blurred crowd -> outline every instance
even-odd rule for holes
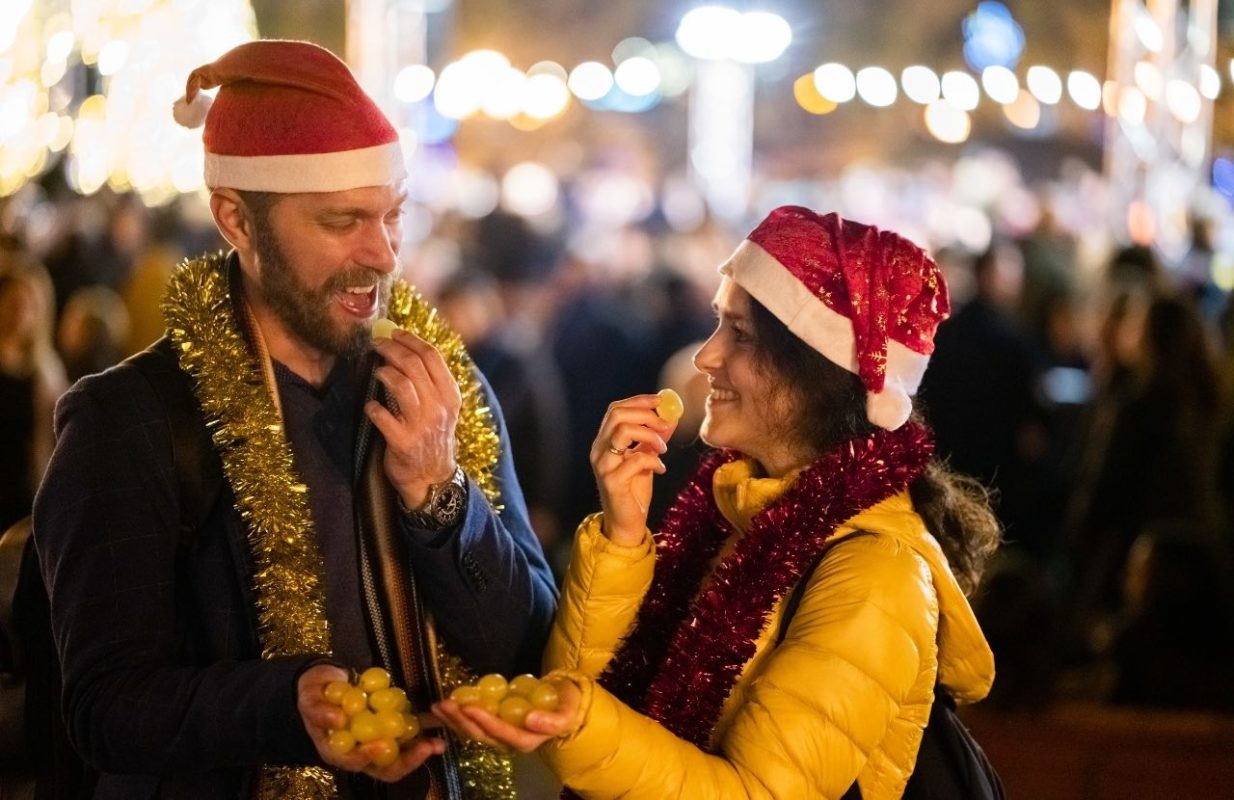
[[[992,703],[1011,708],[1070,698],[1234,712],[1234,391],[1234,307],[1214,279],[1211,223],[1195,218],[1190,249],[1178,263],[1165,264],[1150,247],[1117,248],[1095,275],[1077,268],[1077,243],[1046,215],[1028,236],[994,239],[984,253],[944,248],[934,253],[953,286],[953,317],[942,326],[919,399],[953,468],[976,476],[992,490],[1007,542],[974,601],[999,663]],[[654,515],[660,515],[704,447],[696,440],[707,382],[692,366],[692,352],[711,331],[716,270],[740,235],[708,219],[689,232],[676,231],[656,213],[640,224],[591,235],[497,211],[477,219],[445,214],[403,254],[406,276],[429,296],[464,340],[501,402],[534,526],[555,568],[563,568],[574,526],[598,505],[587,453],[599,422],[611,401],[669,385],[685,398],[687,411],[666,457],[670,472],[656,489]],[[51,448],[53,403],[75,379],[102,370],[155,341],[163,332],[158,299],[180,259],[223,247],[198,199],[188,196],[158,210],[107,191],[34,204],[20,194],[0,208],[0,530],[27,513]]]

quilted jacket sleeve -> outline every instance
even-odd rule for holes
[[[857,536],[836,546],[816,570],[784,640],[768,661],[766,670],[751,685],[715,756],[677,738],[660,724],[630,709],[589,679],[582,678],[585,720],[574,736],[547,745],[543,755],[565,783],[587,798],[779,798],[840,798],[866,766],[867,756],[883,739],[915,682],[932,670],[921,671],[923,659],[933,658],[938,611],[928,567],[905,546],[886,537]]]
[[[651,583],[654,567],[654,545],[649,534],[639,546],[626,547],[613,544],[602,534],[602,516],[594,513],[579,526],[563,588],[563,594],[544,657],[544,671],[571,670],[593,678],[601,673],[611,658],[619,642],[632,627],[643,597]]]

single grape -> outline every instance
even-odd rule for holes
[[[327,684],[323,691],[324,696],[327,701],[336,705],[341,705],[343,697],[352,687],[349,683],[341,681],[334,681]]]
[[[677,392],[670,388],[663,388],[657,394],[658,400],[655,409],[658,416],[670,423],[675,423],[680,419],[684,411],[684,404]]]
[[[508,695],[500,704],[497,716],[512,725],[522,727],[527,714],[532,710],[532,706],[527,699],[518,695]]]
[[[387,738],[396,739],[403,735],[406,729],[404,716],[401,712],[391,710],[375,713],[375,727],[380,738]]]
[[[379,318],[373,323],[371,331],[373,339],[387,339],[392,338],[393,332],[399,328],[394,322],[386,318]]]
[[[556,711],[559,703],[559,694],[556,686],[549,682],[543,681],[538,684],[529,697],[529,701],[534,709],[546,711]]]
[[[357,741],[361,743],[369,742],[380,737],[381,733],[378,727],[378,716],[368,711],[363,711],[353,716],[350,722],[349,729]]]
[[[368,702],[368,696],[365,691],[357,687],[350,687],[344,693],[339,704],[348,716],[353,716],[366,710]]]
[[[399,758],[399,748],[395,740],[388,738],[380,738],[367,743],[366,750],[374,766],[383,767],[391,765]]]
[[[328,745],[333,752],[339,755],[345,755],[350,752],[355,748],[357,742],[355,736],[348,730],[334,730],[329,734]]]
[[[389,687],[373,692],[368,699],[369,707],[375,712],[383,712],[390,711],[401,712],[408,701],[405,692],[397,687]]]
[[[504,697],[508,690],[508,684],[505,678],[499,674],[494,673],[486,675],[480,679],[477,685],[481,695],[486,700],[491,700],[498,703]]]
[[[537,678],[530,674],[522,674],[510,680],[508,687],[508,693],[528,698],[538,683]]]
[[[357,686],[366,692],[371,693],[389,687],[391,683],[390,674],[380,667],[372,667],[361,673]]]
[[[463,685],[454,689],[449,696],[451,700],[460,705],[478,704],[482,698],[479,688],[472,685]]]
[[[419,734],[421,728],[419,720],[415,714],[407,713],[402,714],[405,729],[403,735],[398,738],[400,743],[405,743],[409,741]]]

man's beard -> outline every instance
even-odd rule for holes
[[[370,326],[363,322],[358,322],[344,330],[339,329],[328,312],[334,293],[350,286],[376,283],[378,290],[378,314],[383,316],[388,305],[391,277],[369,269],[357,267],[334,275],[320,289],[313,289],[302,283],[289,263],[276,236],[266,228],[257,226],[254,244],[260,267],[259,274],[260,286],[264,300],[294,336],[320,351],[343,357],[356,357],[367,348],[371,337]]]

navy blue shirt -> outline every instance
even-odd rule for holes
[[[275,360],[274,373],[282,407],[285,429],[292,450],[296,471],[308,487],[307,495],[318,544],[325,568],[326,610],[334,659],[360,671],[376,663],[365,618],[355,527],[353,486],[355,482],[354,448],[360,392],[353,362],[339,358],[321,388],[317,388]]]

